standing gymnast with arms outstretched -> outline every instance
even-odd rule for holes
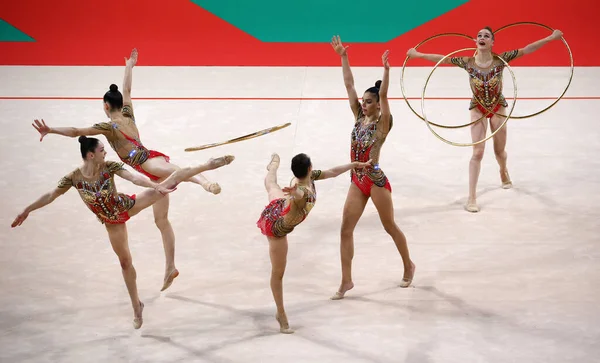
[[[354,127],[351,134],[351,160],[361,162],[372,159],[374,166],[363,170],[352,170],[351,175],[351,182],[344,207],[341,231],[341,244],[340,248],[341,256],[342,278],[340,286],[332,299],[337,300],[343,298],[346,292],[354,287],[351,271],[354,252],[353,232],[364,210],[369,199],[373,201],[385,230],[392,238],[402,258],[404,267],[404,275],[400,287],[407,287],[412,283],[415,267],[410,258],[406,238],[394,220],[394,208],[391,193],[392,189],[389,181],[379,165],[380,152],[388,134],[393,125],[393,121],[388,100],[389,74],[388,51],[383,54],[382,59],[384,70],[383,80],[376,82],[375,86],[366,90],[360,104],[354,85],[354,81],[348,59],[347,50],[338,36],[332,39],[332,47],[341,58],[344,83],[349,97],[350,107],[354,115]]]
[[[509,189],[513,186],[508,172],[506,147],[507,137],[507,125],[498,130],[504,121],[508,104],[502,93],[504,62],[496,58],[492,52],[495,36],[490,27],[485,27],[479,31],[475,40],[477,48],[474,57],[452,57],[444,59],[443,63],[455,65],[465,70],[468,74],[472,97],[469,107],[471,121],[481,120],[471,126],[471,135],[473,143],[485,139],[489,120],[491,131],[497,132],[493,138],[494,151],[499,167],[502,188]],[[476,198],[476,191],[481,168],[481,162],[485,149],[485,142],[474,145],[469,166],[469,194],[467,202],[464,207],[466,211],[475,213],[480,211]],[[522,56],[534,52],[550,41],[557,40],[562,37],[562,32],[555,30],[551,35],[528,45],[521,49],[515,49],[501,53],[499,57],[508,63]],[[444,56],[436,54],[423,54],[411,47],[406,54],[411,58],[421,58],[433,62],[439,62]]]
[[[48,134],[55,134],[70,137],[97,135],[101,134],[106,137],[111,147],[118,155],[122,161],[144,175],[157,182],[161,182],[180,167],[169,162],[169,157],[159,152],[145,148],[140,140],[140,134],[136,125],[131,97],[132,83],[132,70],[137,61],[137,50],[133,49],[130,59],[126,59],[126,65],[123,85],[124,93],[119,92],[118,87],[112,84],[104,96],[104,111],[111,121],[99,123],[87,128],[60,127],[56,128],[48,127],[43,120],[35,120],[34,128],[41,134],[40,142]],[[156,225],[161,232],[166,260],[164,281],[161,291],[167,289],[179,272],[175,266],[175,234],[168,218],[169,204],[169,197],[167,196],[153,205],[154,216]],[[185,181],[198,184],[208,191],[217,194],[222,190],[217,183],[212,183],[200,174]]]

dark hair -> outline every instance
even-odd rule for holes
[[[482,29],[488,30],[491,34],[492,38],[492,40],[495,40],[495,36],[493,31],[491,27],[487,26]]]
[[[374,87],[371,87],[364,92],[367,93],[371,93],[377,96],[376,97],[377,101],[379,101],[379,92],[380,86],[382,82],[381,80],[376,81],[376,82]]]
[[[93,153],[98,145],[99,141],[98,139],[94,138],[89,138],[85,136],[80,136],[78,140],[80,144],[80,149],[83,160],[84,158],[85,160],[88,152],[92,152]]]
[[[108,102],[109,106],[110,104],[111,109],[121,109],[123,106],[123,97],[121,93],[118,89],[118,86],[114,84],[111,84],[108,92],[106,92],[103,98],[104,102]]]
[[[308,175],[308,171],[312,164],[309,156],[303,153],[300,153],[293,157],[291,163],[291,168],[294,176],[300,179],[305,177]]]

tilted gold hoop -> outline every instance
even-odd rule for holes
[[[195,147],[190,147],[183,150],[189,152],[202,150],[215,147],[247,140],[251,139],[271,133],[282,129],[287,127],[291,125],[289,122],[284,124],[277,126],[272,127],[252,133],[239,137],[225,141],[216,143],[208,144],[203,145]]]
[[[430,122],[427,119],[424,105],[426,88],[429,81],[434,72],[443,61],[454,54],[464,51],[471,50],[475,50],[478,48],[464,48],[459,50],[451,52],[438,61],[431,71],[425,82],[422,92],[421,101],[421,110],[423,114],[423,119],[432,133],[439,139],[453,146],[473,146],[485,142],[491,138],[504,127],[513,112],[517,98],[517,85],[515,76],[507,61],[497,55],[493,55],[503,62],[510,72],[513,80],[514,88],[514,99],[510,111],[498,129],[491,133],[491,135],[479,141],[472,143],[456,143],[448,140],[442,137],[432,129]]]

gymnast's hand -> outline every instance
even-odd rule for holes
[[[290,194],[294,193],[297,189],[298,188],[298,184],[297,183],[290,187],[283,187],[282,190],[285,194]]]
[[[349,46],[344,47],[339,36],[333,36],[331,44],[333,48],[339,56],[343,56],[346,55],[346,50]]]
[[[551,36],[551,39],[556,40],[560,39],[563,35],[563,33],[559,30],[554,30]]]
[[[282,188],[282,190],[285,194],[290,195],[292,199],[301,200],[304,196],[304,192],[303,190],[298,188],[298,184],[296,182],[294,185],[290,187],[286,187]]]
[[[415,48],[410,48],[407,52],[407,56],[410,58],[418,58],[419,53],[417,51]]]
[[[45,136],[49,133],[50,129],[45,123],[43,119],[40,121],[36,119],[36,120],[33,121],[36,123],[31,125],[39,132],[41,136],[40,139],[40,143],[44,137]]]
[[[354,162],[354,169],[361,169],[366,168],[373,167],[373,164],[372,159],[366,162]]]
[[[132,67],[136,65],[138,57],[138,52],[136,48],[134,48],[131,53],[130,58],[128,59],[125,57],[126,66],[130,66]]]
[[[13,228],[17,226],[20,226],[27,218],[29,213],[25,211],[24,211],[16,217],[14,221],[12,222],[11,227]]]
[[[164,186],[159,184],[154,189],[160,193],[160,194],[165,195],[177,190],[177,188],[176,187],[172,188],[168,188]]]
[[[382,61],[385,69],[389,69],[390,67],[388,59],[389,54],[389,50],[386,50],[382,56]]]

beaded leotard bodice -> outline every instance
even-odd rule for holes
[[[118,193],[114,180],[114,174],[118,171],[123,169],[123,163],[118,162],[106,161],[98,176],[91,179],[84,177],[80,169],[76,169],[68,175],[60,179],[58,186],[60,188],[66,188],[75,187],[84,203],[97,217],[100,222],[119,223],[122,213],[132,208],[136,201],[125,194]]]
[[[141,165],[148,159],[150,152],[142,143],[139,136],[139,132],[135,123],[135,119],[132,106],[126,103],[122,109],[123,120],[98,123],[92,127],[103,131],[111,147],[119,156],[122,161],[131,167],[135,167]]]
[[[470,103],[469,109],[473,109],[480,103],[491,111],[496,105],[500,105],[507,107],[508,105],[502,93],[503,83],[503,72],[505,65],[502,61],[495,57],[489,67],[483,68],[477,66],[474,57],[454,57],[450,59],[451,63],[466,70],[469,76],[469,81],[473,96]],[[516,58],[518,54],[518,50],[514,50],[502,53],[498,56],[505,60],[507,63]]]
[[[316,189],[314,181],[319,179],[321,172],[320,170],[312,170],[310,178],[310,187],[300,185],[298,188],[304,193],[302,198],[298,199],[292,197],[279,199],[273,206],[265,211],[267,218],[270,216],[275,219],[273,224],[272,231],[275,236],[284,236],[292,232],[297,225],[304,221],[316,203],[317,195]]]
[[[381,186],[385,185],[386,177],[379,165],[379,161],[381,149],[385,141],[387,136],[393,125],[393,119],[390,114],[390,126],[388,131],[384,133],[380,126],[380,119],[375,122],[365,124],[365,115],[360,108],[358,116],[351,134],[351,161],[365,162],[372,160],[374,167],[351,171],[351,175],[355,175],[360,179],[366,177],[370,178],[376,186]]]

